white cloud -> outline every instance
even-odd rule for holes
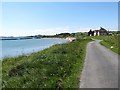
[[[92,28],[74,28],[66,26],[67,27],[62,28],[58,28],[44,29],[39,29],[35,31],[38,32],[43,35],[53,35],[61,33],[69,33],[82,32],[87,32]]]
[[[53,35],[61,33],[65,33],[70,32],[70,29],[67,27],[63,28],[61,28],[57,27],[59,28],[54,28],[42,29],[38,29],[34,31],[42,35]]]
[[[61,33],[65,33],[70,32],[70,31],[69,27],[64,27],[60,28],[62,27],[58,27],[56,28],[50,28],[42,29],[28,30],[23,30],[22,28],[22,30],[18,28],[19,29],[13,30],[8,30],[10,31],[6,30],[2,30],[0,34],[0,36],[25,36],[36,35],[40,34],[41,35],[53,35]]]
[[[63,33],[68,33],[83,32],[87,32],[91,29],[94,30],[95,29],[99,29],[99,27],[97,28],[87,28],[77,27],[73,27],[65,26],[67,27],[63,27],[49,28],[43,28],[45,29],[40,28],[32,30],[22,30],[24,29],[20,30],[22,29],[12,30],[7,31],[9,30],[3,30],[0,34],[0,36],[25,36],[36,35],[40,34],[41,35],[53,35]]]
[[[87,32],[92,28],[83,28],[79,27],[73,30],[70,31],[74,33],[77,32]]]

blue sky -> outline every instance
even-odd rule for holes
[[[38,34],[47,35],[51,35],[64,32],[78,32],[89,31],[89,29],[96,29],[102,26],[103,27],[110,30],[117,30],[118,28],[118,3],[116,2],[62,2],[37,2],[5,2],[3,3],[2,4],[2,32],[0,36],[17,36],[34,35]]]

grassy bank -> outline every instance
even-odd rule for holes
[[[22,56],[11,58],[7,58],[3,60],[2,67],[2,80],[3,78],[2,84],[3,88],[78,88],[79,86],[79,82],[80,74],[82,70],[83,65],[85,56],[86,44],[92,40],[88,39],[77,39],[76,41],[68,43],[58,45],[54,45],[51,47],[42,51],[34,53],[28,56]]]
[[[114,52],[119,54],[120,56],[119,44],[120,46],[120,39],[119,41],[120,35],[113,35],[115,36],[111,36],[104,38],[102,42],[99,43],[102,45],[103,45],[108,48]]]
[[[119,44],[120,46],[120,34],[115,34],[112,36],[93,36],[92,38],[103,40],[99,43],[102,45],[106,47],[107,48],[108,48],[114,52],[119,54],[120,56]]]

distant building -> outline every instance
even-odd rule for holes
[[[100,28],[99,30],[93,30],[92,32],[91,28],[89,32],[88,31],[88,36],[104,36],[109,35],[109,32],[105,29],[101,27]]]
[[[94,36],[94,31],[93,31],[90,29],[89,33],[88,31],[88,36]]]

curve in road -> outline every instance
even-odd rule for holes
[[[118,88],[118,54],[115,53],[110,50],[99,44],[100,40],[95,40],[95,41],[88,43],[86,51],[86,57],[83,70],[82,73],[80,81],[80,88]]]

